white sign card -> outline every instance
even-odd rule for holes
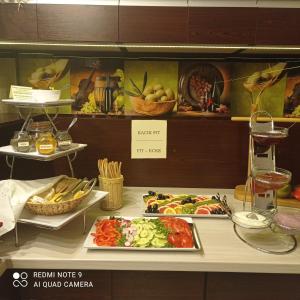
[[[131,125],[131,159],[167,159],[167,120],[132,120]]]

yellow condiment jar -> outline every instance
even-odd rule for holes
[[[50,132],[43,132],[45,133],[40,133],[38,138],[36,141],[36,149],[38,152],[39,153],[43,155],[49,155],[54,153],[56,149],[57,145],[57,143],[52,133]]]

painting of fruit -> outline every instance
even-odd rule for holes
[[[169,61],[125,61],[124,67],[125,71],[125,93],[128,100],[126,103],[126,114],[140,114],[148,116],[157,116],[169,113],[176,112],[178,77],[178,63]]]
[[[169,87],[165,88],[162,84],[158,83],[154,85],[147,85],[148,81],[148,74],[149,73],[145,72],[143,78],[143,84],[139,88],[137,84],[130,77],[131,90],[124,90],[130,97],[134,111],[137,113],[150,116],[157,116],[165,114],[172,112],[174,107],[176,103],[175,94],[173,90]]]

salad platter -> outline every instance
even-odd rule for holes
[[[191,218],[181,218],[165,216],[163,217],[127,217],[123,216],[113,217],[106,217],[100,216],[95,221],[84,243],[84,247],[90,249],[122,250],[179,251],[201,251],[201,245],[197,230]]]
[[[181,217],[206,218],[228,218],[226,212],[221,204],[221,198],[219,194],[215,195],[202,195],[180,194],[180,195],[164,193],[164,194],[155,192],[150,190],[148,193],[143,195],[144,209],[144,216],[167,216],[165,215]]]

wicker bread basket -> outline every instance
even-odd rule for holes
[[[52,202],[48,203],[39,203],[28,201],[26,203],[25,207],[30,210],[33,214],[40,215],[44,215],[49,216],[58,215],[70,212],[76,209],[81,203],[89,194],[92,190],[96,183],[96,179],[94,179],[91,183],[91,184],[88,189],[86,189],[84,194],[76,199],[72,199],[55,203]],[[44,195],[47,191],[43,193]]]
[[[139,97],[131,97],[132,106],[135,112],[136,112],[140,114],[151,116],[157,116],[165,114],[172,112],[174,108],[177,101],[175,100],[166,101],[160,102],[149,102]]]

